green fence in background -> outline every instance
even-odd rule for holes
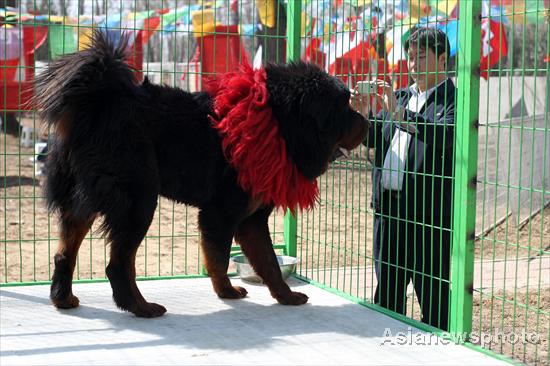
[[[46,211],[41,186],[49,132],[44,130],[36,113],[27,102],[34,79],[55,57],[85,48],[92,26],[116,34],[123,30],[130,33],[132,53],[128,62],[138,70],[138,76],[193,92],[202,90],[205,78],[236,69],[243,60],[258,66],[265,63],[304,60],[320,66],[353,88],[360,80],[384,80],[395,89],[410,88],[414,81],[429,74],[411,74],[405,44],[417,27],[439,28],[450,39],[444,77],[455,84],[453,122],[441,137],[452,147],[441,154],[424,147],[424,162],[443,162],[449,176],[420,169],[406,173],[422,184],[448,179],[452,186],[418,191],[415,184],[404,184],[401,194],[381,203],[389,212],[372,207],[373,171],[396,173],[377,160],[376,148],[361,147],[333,163],[327,173],[319,178],[320,200],[316,207],[295,217],[280,211],[272,215],[271,228],[276,249],[301,259],[295,276],[420,328],[462,341],[467,345],[530,364],[550,364],[550,110],[550,49],[549,0],[186,0],[22,1],[5,1],[7,7],[0,10],[0,167],[3,182],[0,192],[0,283],[4,286],[49,282],[57,240],[57,221]],[[203,276],[196,224],[197,211],[159,197],[157,213],[136,259],[139,278],[175,278]],[[449,286],[449,292],[433,293],[423,307],[448,303],[448,311],[437,310],[435,315],[448,314],[448,333],[421,322],[422,310],[411,282],[406,288],[404,309],[400,315],[376,301],[377,269],[436,280],[440,290]],[[92,230],[80,249],[75,278],[81,281],[105,281],[106,241]],[[390,248],[399,240],[397,256],[422,255],[416,248],[434,251],[433,260],[412,269],[406,262],[392,262],[373,252],[375,221],[383,218],[389,227],[381,248]],[[453,212],[449,228],[442,219],[426,222],[391,208],[409,196],[415,212]],[[388,127],[396,122],[373,112],[372,122]],[[441,266],[449,259],[448,277],[433,269],[434,264]],[[399,286],[396,279],[385,284],[387,294]],[[409,119],[409,124],[424,129],[419,117]],[[448,258],[438,251],[448,248]],[[423,230],[418,239],[412,230]]]

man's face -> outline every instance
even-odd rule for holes
[[[445,73],[446,54],[444,53],[438,56],[428,48],[416,47],[416,45],[411,45],[408,51],[408,66],[411,77],[421,89],[428,89],[436,85],[438,78]]]

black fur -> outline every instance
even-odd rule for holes
[[[48,71],[38,77],[35,103],[39,106],[43,119],[56,130],[56,137],[47,162],[46,198],[50,210],[59,212],[62,222],[72,223],[61,227],[61,242],[58,256],[68,257],[54,272],[51,297],[57,306],[75,303],[70,286],[74,266],[66,268],[78,251],[81,231],[89,226],[97,215],[104,216],[104,230],[111,244],[111,258],[107,270],[117,305],[138,315],[149,317],[161,315],[165,310],[162,306],[145,302],[135,284],[134,256],[153,218],[158,195],[199,208],[199,223],[206,266],[217,294],[222,297],[235,298],[246,296],[246,290],[231,285],[226,275],[231,242],[236,233],[239,243],[257,271],[264,279],[274,297],[283,304],[300,304],[307,301],[307,296],[291,291],[281,278],[267,228],[267,219],[273,207],[263,205],[243,191],[237,183],[235,170],[225,160],[219,135],[212,127],[208,116],[213,115],[211,97],[205,93],[188,93],[179,89],[151,84],[147,79],[139,85],[135,80],[132,71],[125,63],[126,53],[123,47],[113,45],[101,32],[95,32],[90,49],[60,58],[51,64]],[[340,146],[350,149],[358,145],[366,135],[366,125],[362,117],[349,107],[349,92],[343,83],[310,64],[299,63],[287,65],[268,65],[266,69],[270,103],[277,119],[291,159],[304,176],[312,180],[325,171],[335,150]]]

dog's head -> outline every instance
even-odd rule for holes
[[[300,172],[308,179],[312,180],[324,173],[330,163],[338,153],[340,148],[350,150],[358,146],[366,136],[368,127],[364,118],[349,106],[350,92],[344,83],[312,64],[299,62],[286,65],[277,65],[271,64],[266,67],[267,79],[266,83],[270,98],[270,103],[274,114],[279,123],[280,131],[285,142],[288,153]]]

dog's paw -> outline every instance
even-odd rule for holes
[[[248,291],[244,288],[239,286],[233,286],[224,289],[218,293],[219,298],[230,299],[238,299],[246,297]]]
[[[137,306],[131,311],[134,315],[138,317],[151,318],[162,316],[166,312],[166,308],[159,304],[153,303],[149,303],[145,302]]]
[[[63,299],[54,298],[50,298],[55,307],[61,309],[68,309],[75,308],[79,306],[79,301],[78,297],[75,296],[71,294],[69,296]]]
[[[298,292],[291,292],[286,296],[280,296],[276,298],[279,303],[283,305],[300,305],[304,304],[309,300],[308,296],[302,293]]]

